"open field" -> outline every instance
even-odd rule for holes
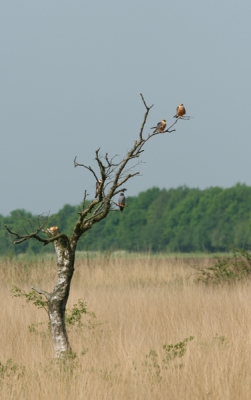
[[[188,399],[206,399],[243,400],[251,398],[251,281],[246,281],[226,286],[206,286],[195,282],[196,270],[191,267],[192,262],[209,266],[211,259],[148,257],[114,258],[110,257],[77,259],[68,306],[70,309],[80,298],[86,302],[87,310],[96,314],[96,319],[89,315],[83,317],[86,327],[69,329],[69,336],[76,358],[61,365],[54,362],[51,342],[47,327],[47,316],[44,310],[38,310],[21,298],[12,298],[11,287],[15,285],[27,291],[34,285],[50,292],[56,277],[56,269],[52,259],[36,261],[18,260],[0,260],[1,276],[1,334],[0,399],[48,399],[88,399],[92,400],[157,399],[179,400]],[[177,347],[164,347],[171,344]]]

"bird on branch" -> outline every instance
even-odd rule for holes
[[[46,232],[50,234],[52,235],[50,236],[55,236],[60,234],[59,230],[60,229],[56,226],[48,228],[44,231]]]
[[[180,118],[187,113],[186,112],[184,105],[181,103],[176,109],[176,116],[175,114],[174,118]]]
[[[151,128],[151,129],[155,129],[153,133],[157,133],[158,132],[163,133],[166,127],[166,120],[164,119],[160,121],[157,125],[157,126]]]
[[[121,192],[118,199],[118,204],[120,208],[120,211],[123,212],[125,205],[125,197],[123,192]]]

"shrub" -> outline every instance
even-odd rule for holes
[[[251,254],[247,251],[240,249],[234,249],[230,256],[222,257],[214,257],[215,263],[211,266],[206,268],[194,266],[199,272],[198,281],[201,281],[207,284],[231,283],[245,279],[247,279],[251,274]]]

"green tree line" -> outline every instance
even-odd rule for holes
[[[141,193],[135,197],[126,196],[126,207],[123,213],[119,212],[113,212],[105,219],[95,226],[85,234],[79,243],[78,250],[108,250],[151,251],[155,252],[164,251],[170,252],[227,251],[229,247],[249,248],[251,244],[251,187],[242,184],[238,184],[233,187],[224,189],[217,187],[213,187],[202,190],[189,188],[185,186],[169,190],[153,188]],[[29,212],[22,210],[14,210],[6,217],[0,215],[1,231],[0,250],[2,254],[37,253],[53,251],[52,245],[44,246],[33,240],[14,246],[4,228],[5,223],[13,230],[23,232],[24,228],[30,230],[30,220],[36,225],[37,218]],[[81,206],[65,205],[58,213],[53,215],[50,220],[50,226],[57,225],[61,231],[70,234],[77,219],[77,214]],[[40,221],[45,217],[41,216]]]

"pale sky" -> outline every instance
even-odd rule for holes
[[[143,94],[148,105],[155,103],[147,123],[145,136],[160,119],[166,119],[168,125],[172,124],[177,104],[183,102],[192,120],[178,122],[175,133],[156,136],[146,146],[142,158],[144,162],[138,169],[142,174],[127,183],[127,195],[134,195],[154,186],[166,189],[183,185],[202,188],[213,186],[230,187],[239,182],[251,185],[250,129],[249,104],[251,60],[250,36],[251,1],[244,0],[230,2],[221,0],[169,2],[165,0],[102,1],[0,0],[0,85],[1,101],[0,214],[5,215],[20,207],[37,214],[44,212],[56,212],[65,204],[80,204],[85,188],[90,194],[89,200],[93,198],[95,183],[92,175],[86,169],[73,167],[73,159],[77,155],[79,163],[90,165],[98,172],[94,159],[97,147],[104,154],[123,156],[130,148],[137,137],[145,111],[139,93]]]

